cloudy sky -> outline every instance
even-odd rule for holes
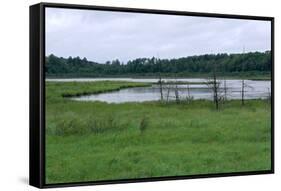
[[[118,59],[125,62],[131,59],[156,56],[162,58],[175,58],[196,55],[214,53],[238,53],[243,51],[243,45],[246,52],[270,50],[271,34],[269,21],[262,21],[200,17],[147,14],[85,10],[66,9],[58,8],[46,8],[46,55],[53,54],[64,57],[75,56],[85,57],[90,60],[102,63],[108,60]]]

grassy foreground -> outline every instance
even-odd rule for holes
[[[110,104],[99,102],[83,102],[73,101],[62,96],[76,95],[114,90],[126,87],[145,86],[149,84],[126,82],[47,82],[46,89],[46,183],[55,183],[138,178],[181,175],[188,175],[212,173],[233,172],[264,170],[269,170],[271,165],[270,160],[271,121],[270,116],[271,109],[270,104],[262,100],[247,101],[245,106],[241,108],[240,101],[230,101],[225,104],[220,111],[215,111],[212,102],[203,100],[178,104],[174,103],[164,104],[157,102]]]

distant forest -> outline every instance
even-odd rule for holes
[[[167,76],[190,77],[200,75],[204,75],[206,76],[211,74],[215,71],[219,74],[226,76],[238,76],[242,74],[249,75],[260,75],[269,74],[271,70],[271,51],[266,51],[264,52],[253,52],[242,54],[209,54],[169,59],[158,59],[154,57],[150,58],[139,58],[132,60],[130,60],[126,63],[121,62],[117,59],[104,63],[100,63],[89,61],[85,58],[75,57],[64,58],[56,56],[52,54],[46,57],[46,77],[92,77],[137,76],[159,76],[157,75]]]

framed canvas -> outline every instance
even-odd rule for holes
[[[206,13],[79,5],[40,3],[30,7],[30,184],[39,188],[116,183],[120,183],[245,175],[267,174],[274,172],[274,18],[270,17]]]

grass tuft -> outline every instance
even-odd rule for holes
[[[148,119],[146,116],[142,118],[140,122],[139,127],[141,134],[143,134],[146,130],[148,126],[148,122],[149,124]]]

